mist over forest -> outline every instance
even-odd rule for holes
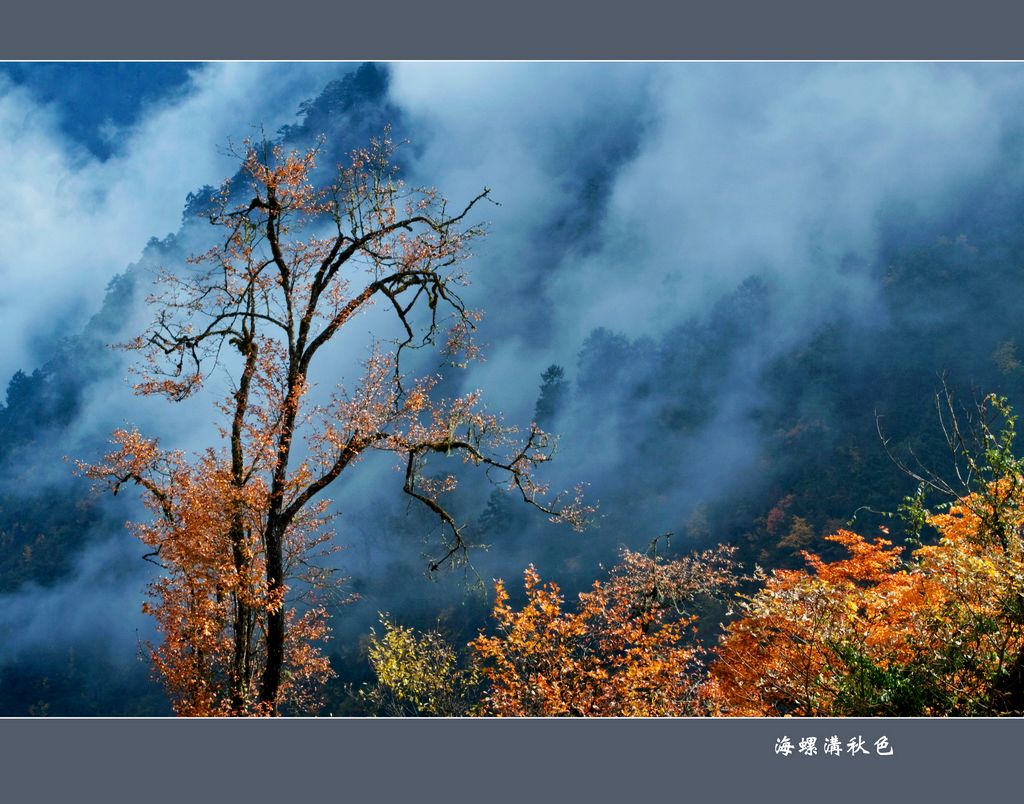
[[[414,371],[440,371],[439,389],[452,397],[479,389],[487,409],[526,429],[533,422],[559,437],[555,458],[538,473],[553,490],[582,484],[597,513],[582,533],[555,522],[465,466],[450,509],[467,530],[469,565],[427,571],[441,549],[437,518],[402,495],[402,477],[388,455],[371,455],[329,489],[337,568],[354,599],[332,609],[333,638],[325,650],[335,672],[321,713],[365,714],[352,690],[373,680],[365,649],[382,611],[404,626],[437,629],[463,645],[488,626],[496,578],[506,579],[513,594],[530,563],[572,598],[615,564],[623,548],[642,552],[658,536],[673,555],[728,543],[746,568],[800,568],[803,549],[835,559],[843,550],[825,537],[841,528],[886,526],[897,544],[906,537],[892,513],[917,485],[886,451],[945,472],[950,459],[935,405],[944,383],[968,409],[990,392],[1024,406],[1024,336],[1016,310],[1024,285],[1024,72],[1013,64],[0,64],[0,148],[11,171],[0,222],[0,330],[6,395],[0,408],[0,715],[168,715],[172,710],[151,669],[145,644],[158,636],[141,607],[158,570],[124,522],[149,516],[134,491],[102,496],[73,467],[106,453],[112,431],[128,423],[189,455],[219,444],[218,401],[232,388],[231,364],[211,374],[201,392],[179,404],[131,394],[130,353],[109,348],[139,335],[151,318],[145,302],[157,274],[216,244],[207,216],[222,180],[238,174],[242,141],[263,136],[289,150],[320,146],[315,178],[327,181],[332,167],[390,127],[401,177],[411,186],[436,187],[459,209],[486,186],[494,202],[474,208],[488,233],[473,244],[465,304],[485,312],[477,333],[484,360],[438,370],[436,355],[413,354]],[[312,398],[326,400],[336,384],[356,381],[373,339],[398,337],[397,324],[383,307],[370,310],[329,349],[310,381]]]

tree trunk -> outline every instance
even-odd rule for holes
[[[251,648],[251,624],[253,613],[251,607],[243,602],[236,591],[234,602],[235,607],[233,627],[234,645],[230,682],[230,702],[232,713],[236,715],[245,714],[248,701],[252,659]],[[243,544],[245,532],[240,516],[236,514],[236,520],[232,523],[231,534],[233,560],[236,571],[240,574],[245,571],[247,563]]]
[[[247,710],[252,667],[251,637],[254,613],[236,592],[234,596],[235,609],[233,626],[234,646],[230,678],[230,702],[232,713],[236,715],[244,714]],[[243,436],[243,424],[248,406],[251,382],[256,369],[258,350],[251,336],[255,328],[255,322],[251,320],[248,327],[243,326],[244,339],[237,346],[245,357],[245,364],[236,394],[231,436],[232,470],[232,481],[240,497],[246,483],[245,474]],[[240,501],[236,499],[233,504],[229,537],[231,542],[234,568],[239,577],[243,577],[251,560],[245,545],[246,529]],[[251,290],[249,296],[249,306],[254,305]]]
[[[259,697],[260,703],[268,706],[274,715],[277,711],[277,701],[284,659],[285,624],[283,604],[267,611],[266,654],[266,663],[262,677]],[[272,597],[280,596],[283,583],[283,527],[276,523],[269,523],[267,529],[266,548],[267,552],[266,565],[268,595]]]

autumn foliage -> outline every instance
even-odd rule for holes
[[[1004,478],[928,519],[939,535],[937,543],[917,548],[904,560],[902,550],[881,537],[871,541],[845,530],[828,538],[846,547],[850,557],[827,563],[813,553],[805,553],[808,570],[773,571],[759,591],[741,601],[742,616],[726,628],[704,693],[718,713],[738,715],[966,715],[1018,713],[1014,703],[1024,642],[1024,565],[1020,530],[1024,523],[1024,502],[1019,478]],[[993,499],[1003,508],[998,517],[1012,537],[1002,540],[989,528],[997,516]]]
[[[177,714],[191,716],[268,713],[258,702],[257,686],[266,662],[265,644],[259,633],[268,612],[282,611],[289,625],[285,653],[285,671],[277,705],[287,711],[304,711],[316,705],[320,688],[333,674],[321,648],[329,633],[324,594],[331,592],[326,573],[317,569],[317,560],[330,552],[323,504],[310,508],[290,526],[284,543],[286,570],[304,592],[300,595],[269,594],[265,577],[265,549],[260,536],[259,512],[266,508],[266,485],[255,479],[239,488],[233,482],[228,465],[211,450],[190,464],[180,452],[161,450],[157,442],[123,429],[113,435],[119,449],[104,464],[86,469],[94,477],[107,478],[116,473],[112,486],[116,494],[123,482],[136,482],[148,491],[143,500],[154,516],[151,521],[131,525],[139,539],[152,550],[147,556],[165,570],[150,586],[144,610],[155,618],[161,641],[150,648],[152,662],[164,684]],[[240,525],[239,539],[231,536]]]
[[[900,567],[900,550],[882,538],[869,542],[849,531],[841,531],[827,538],[844,546],[850,553],[849,558],[827,563],[814,554],[805,553],[809,570],[778,570],[767,577],[761,590],[740,602],[742,616],[727,627],[705,693],[709,700],[721,707],[722,713],[749,715],[786,714],[816,715],[834,714],[854,691],[849,684],[860,663],[878,663],[884,668],[908,659],[903,638],[921,602],[913,578]]]
[[[373,629],[370,635],[367,654],[378,683],[361,692],[362,702],[371,712],[388,716],[462,716],[476,713],[480,679],[478,668],[464,659],[454,645],[437,629],[419,632],[412,628],[394,623],[385,615],[381,615],[382,634]]]
[[[525,604],[513,608],[504,584],[498,582],[494,636],[482,635],[470,644],[486,685],[479,712],[510,716],[672,715],[829,716],[1019,714],[1024,642],[1024,481],[1007,476],[927,517],[938,538],[908,553],[882,536],[871,540],[845,529],[826,538],[848,554],[831,562],[805,550],[805,569],[762,572],[745,582],[721,551],[669,562],[627,551],[607,582],[595,584],[569,612],[556,584],[544,584],[532,566],[525,573]],[[705,647],[690,632],[698,616],[680,602],[715,595],[752,580],[757,591],[734,593],[738,611],[712,650]]]
[[[242,144],[240,181],[225,183],[208,212],[216,243],[180,271],[162,273],[150,299],[153,323],[126,347],[142,354],[136,393],[183,401],[224,375],[231,381],[220,402],[222,444],[193,457],[165,448],[131,429],[114,433],[115,449],[99,463],[81,465],[86,475],[116,492],[126,484],[138,485],[154,519],[135,528],[165,573],[153,586],[147,609],[156,619],[163,639],[152,655],[177,712],[184,714],[267,714],[308,709],[311,691],[331,672],[319,649],[326,636],[330,575],[315,560],[329,544],[324,491],[373,451],[390,453],[401,473],[400,490],[439,518],[443,534],[430,568],[461,559],[469,543],[443,500],[458,487],[452,460],[486,468],[490,477],[555,520],[580,527],[589,510],[578,495],[552,495],[533,472],[553,455],[554,439],[534,425],[521,433],[484,408],[479,391],[448,398],[437,392],[440,374],[409,375],[403,367],[412,350],[432,347],[447,365],[459,368],[478,354],[471,336],[481,315],[464,304],[458,292],[467,282],[468,245],[484,231],[467,219],[486,189],[453,215],[437,190],[407,188],[391,160],[395,146],[386,137],[352,153],[329,182],[317,177],[318,148],[288,152],[264,142]],[[388,311],[389,324],[365,349],[362,377],[313,398],[311,391],[328,343],[351,330],[347,325],[376,304]],[[337,367],[328,364],[320,379],[337,382]]]
[[[526,605],[515,611],[503,583],[498,581],[493,615],[498,629],[495,636],[481,636],[470,644],[487,684],[481,712],[501,716],[646,716],[695,714],[699,705],[697,691],[701,681],[704,649],[691,631],[697,617],[684,608],[700,594],[716,593],[734,577],[727,571],[729,551],[723,550],[671,563],[626,550],[607,582],[595,582],[591,590],[580,594],[576,608],[568,611],[557,584],[543,582],[532,565],[524,574]]]
[[[532,565],[524,573],[525,602],[520,609],[513,606],[503,581],[496,582],[492,635],[479,634],[463,657],[438,631],[418,632],[384,619],[384,635],[372,634],[368,654],[378,681],[365,694],[382,714],[508,716],[648,716],[696,714],[704,707],[698,695],[706,651],[693,630],[700,607],[723,597],[737,582],[732,548],[719,548],[676,560],[625,550],[606,580],[579,595],[574,606],[568,606],[556,583],[544,583]]]
[[[353,153],[329,182],[318,178],[318,149],[288,152],[265,143],[243,143],[240,181],[226,182],[208,212],[216,243],[179,271],[163,273],[151,298],[152,323],[126,347],[142,355],[135,392],[179,401],[212,389],[220,416],[220,442],[193,456],[163,446],[132,428],[115,431],[113,451],[81,471],[115,493],[127,485],[138,486],[152,519],[132,526],[163,573],[151,586],[145,609],[155,618],[161,639],[150,655],[178,714],[253,715],[315,711],[318,692],[332,673],[322,648],[329,635],[327,605],[341,601],[324,559],[334,549],[326,491],[374,451],[389,454],[400,474],[398,489],[437,518],[442,537],[427,565],[433,570],[464,558],[470,541],[445,501],[458,488],[459,464],[472,466],[552,519],[580,528],[591,511],[578,492],[553,494],[536,473],[554,454],[555,440],[535,424],[518,431],[484,406],[480,391],[445,397],[442,374],[408,371],[411,351],[429,348],[451,369],[479,355],[472,336],[481,315],[462,301],[470,245],[484,230],[467,218],[488,196],[486,189],[453,214],[436,189],[409,189],[398,179],[387,137]],[[385,713],[551,716],[1024,714],[1024,465],[1011,454],[1014,421],[1003,400],[991,399],[1008,424],[998,436],[983,426],[979,458],[964,452],[958,429],[950,441],[966,458],[965,489],[954,489],[931,476],[918,479],[950,497],[943,508],[908,507],[914,530],[930,530],[934,538],[912,550],[843,529],[825,538],[847,552],[836,561],[802,549],[805,567],[739,577],[727,546],[678,559],[626,551],[611,573],[571,603],[531,565],[525,572],[522,603],[497,581],[491,631],[478,635],[461,654],[435,633],[419,634],[387,620],[369,646]],[[336,365],[319,374],[332,388],[312,394],[328,346],[374,305],[386,311],[384,331],[365,344],[360,376],[336,387]],[[711,648],[696,636],[701,616],[724,611],[730,596],[738,611]],[[778,544],[794,550],[812,543],[811,525],[793,514],[793,528]],[[796,499],[789,494],[765,516],[765,531],[778,536]],[[208,386],[226,375],[229,387]]]
[[[911,534],[931,531],[934,536],[908,553],[883,538],[869,540],[846,530],[827,537],[845,548],[849,557],[831,562],[805,550],[807,570],[778,570],[762,578],[762,588],[741,600],[741,616],[725,628],[704,694],[717,713],[744,715],[1019,715],[1024,713],[1024,462],[1013,454],[1016,419],[1005,400],[990,394],[977,408],[977,418],[961,423],[947,391],[942,426],[950,445],[957,485],[922,468],[908,470],[920,483],[917,495],[906,500],[901,512]],[[926,491],[939,492],[947,501],[930,510],[924,503]]]
[[[492,628],[469,643],[470,668],[460,668],[450,645],[438,665],[439,633],[421,636],[402,629],[404,652],[377,641],[370,656],[384,687],[411,689],[417,678],[454,679],[445,689],[479,696],[475,706],[462,705],[460,713],[506,716],[674,716],[678,715],[811,716],[1020,715],[1024,677],[1024,476],[1008,473],[953,503],[924,515],[936,538],[908,552],[883,536],[869,539],[845,529],[826,538],[847,554],[832,561],[805,550],[805,568],[741,577],[726,548],[671,561],[626,550],[606,581],[597,582],[570,606],[555,583],[545,583],[532,565],[525,571],[523,604],[514,606],[505,583],[497,582]],[[713,647],[704,646],[693,631],[700,617],[723,609],[706,603],[730,597],[738,610]]]

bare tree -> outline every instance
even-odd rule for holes
[[[285,600],[290,568],[303,565],[324,526],[324,491],[371,450],[394,453],[403,470],[402,490],[438,517],[444,537],[430,569],[464,557],[467,545],[463,529],[443,501],[456,486],[456,476],[427,474],[429,459],[461,457],[554,519],[580,528],[588,512],[578,493],[551,496],[533,472],[552,457],[554,440],[534,424],[522,434],[482,407],[479,391],[448,399],[438,398],[439,375],[405,376],[402,360],[409,350],[435,348],[449,364],[462,366],[478,352],[471,338],[481,314],[467,307],[458,292],[469,282],[465,268],[470,245],[484,230],[468,219],[490,195],[486,188],[454,213],[437,190],[405,188],[392,162],[394,145],[385,137],[352,154],[332,185],[320,188],[311,180],[319,149],[287,153],[277,146],[246,142],[241,156],[245,188],[223,185],[208,220],[223,233],[216,246],[193,258],[190,271],[163,274],[149,302],[155,314],[151,327],[128,346],[145,355],[137,392],[181,400],[198,391],[217,365],[231,368],[238,378],[223,404],[225,449],[205,455],[202,476],[220,490],[206,499],[183,498],[181,486],[196,481],[195,465],[132,432],[117,433],[118,448],[86,473],[116,489],[128,481],[142,486],[157,517],[145,536],[157,558],[191,595],[224,601],[221,619],[208,624],[231,648],[225,651],[224,694],[214,698],[231,713],[276,712],[282,700],[283,676],[299,672],[289,665],[289,613]],[[377,304],[391,311],[397,337],[372,343],[359,384],[337,390],[326,403],[311,400],[310,377],[325,349],[360,314]],[[195,535],[205,529],[190,555],[208,550],[223,563],[219,578],[197,592],[188,575],[196,571],[169,547]],[[195,657],[195,626],[179,598],[178,625],[162,624],[166,645],[172,635],[183,655]],[[258,567],[263,587],[242,589],[237,578],[251,578]],[[196,525],[195,506],[208,506],[218,513]]]

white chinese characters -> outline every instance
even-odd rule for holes
[[[821,755],[834,757],[866,755],[894,756],[893,748],[887,736],[883,735],[873,741],[874,752],[868,749],[868,744],[863,735],[854,736],[844,742],[837,734],[823,739],[821,743]],[[806,736],[798,738],[795,745],[788,734],[776,739],[774,749],[776,755],[787,757],[792,755],[815,756],[819,755],[819,744],[817,736]]]

